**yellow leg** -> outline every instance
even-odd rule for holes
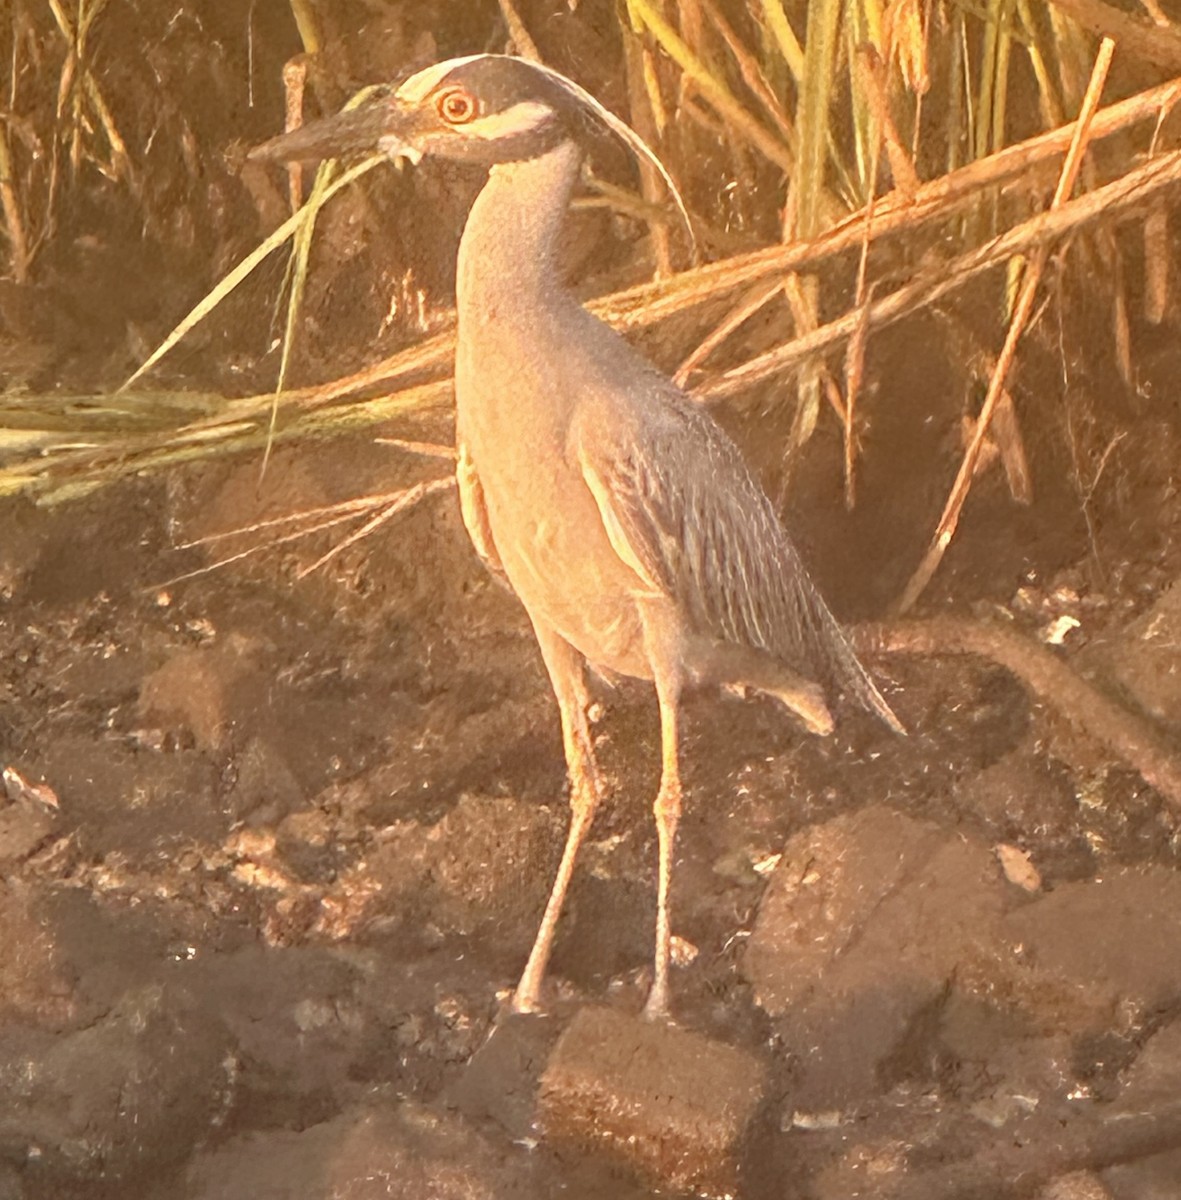
[[[669,1014],[669,969],[671,936],[669,901],[676,833],[681,813],[682,794],[678,758],[678,721],[679,683],[658,680],[656,684],[660,711],[662,742],[662,772],[660,788],[654,806],[659,846],[658,899],[653,982],[643,1015],[651,1019],[667,1018]]]
[[[575,650],[551,631],[534,625],[560,709],[564,748],[570,784],[571,823],[561,861],[532,950],[514,995],[512,1009],[518,1012],[538,1011],[540,993],[554,938],[581,844],[591,825],[602,794],[586,714],[588,700],[583,675],[583,663]]]

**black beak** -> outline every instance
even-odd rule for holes
[[[248,152],[248,159],[258,162],[310,162],[369,153],[388,146],[379,144],[386,138],[393,157],[397,152],[396,137],[392,137],[394,121],[389,97],[371,99],[333,116],[319,119],[262,143]]]

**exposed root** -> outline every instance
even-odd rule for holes
[[[1101,742],[1140,774],[1172,808],[1181,813],[1181,759],[1171,745],[1150,724],[1104,694],[1048,649],[1013,629],[963,618],[935,617],[922,620],[862,625],[853,630],[856,647],[868,656],[880,653],[943,654],[973,654],[998,663],[1018,677],[1038,701],[1056,710],[1078,729]]]
[[[1181,1145],[1181,1104],[1174,1103],[1150,1112],[1113,1111],[1110,1115],[1078,1114],[1067,1120],[1061,1112],[1034,1115],[1020,1126],[995,1139],[995,1145],[969,1159],[933,1169],[910,1172],[880,1184],[873,1193],[878,1200],[1004,1200],[1035,1195],[1039,1186],[1063,1175],[1082,1170],[1096,1171],[1170,1150]]]

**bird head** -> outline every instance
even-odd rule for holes
[[[446,60],[418,72],[399,84],[375,87],[338,115],[317,120],[253,148],[249,158],[258,161],[309,161],[377,152],[414,163],[430,156],[488,166],[532,159],[569,140],[583,142],[596,132],[608,131],[654,167],[663,178],[692,238],[685,206],[666,168],[644,140],[582,87],[555,70],[529,60],[500,55],[482,54]]]

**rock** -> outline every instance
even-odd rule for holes
[[[464,795],[443,819],[428,830],[424,852],[433,886],[439,891],[435,918],[443,928],[465,933],[493,924],[516,930],[522,922],[531,923],[540,917],[560,849],[560,839],[555,838],[555,821],[548,811],[520,801]]]
[[[317,1119],[324,1117],[323,1105],[331,1101],[333,1090],[361,1053],[356,1025],[359,968],[336,951],[319,947],[271,948],[250,944],[230,953],[200,957],[193,965],[190,981],[203,1009],[220,1013],[230,1031],[243,1061],[241,1084],[279,1120],[301,1118],[310,1111]]]
[[[234,1062],[230,1040],[221,1025],[155,986],[125,996],[119,1007],[96,1024],[59,1036],[12,1024],[0,1031],[0,1076],[4,1081],[4,1104],[0,1112],[0,1158],[24,1164],[25,1183],[37,1195],[57,1195],[100,1175],[108,1185],[134,1190],[135,1184],[183,1161],[224,1116],[231,1102]]]
[[[49,1028],[62,1028],[74,1018],[78,1007],[75,995],[75,974],[71,966],[64,962],[51,921],[29,889],[22,885],[14,884],[8,887],[0,884],[0,1027],[13,1020]]]
[[[458,1110],[471,1120],[495,1120],[515,1139],[524,1139],[533,1135],[540,1078],[553,1049],[559,1030],[557,1023],[533,1016],[510,1014],[499,1022],[465,1067],[463,1075],[450,1091],[449,1098]]]
[[[142,752],[123,740],[68,733],[53,740],[51,777],[61,798],[60,822],[63,833],[75,836],[78,852],[92,862],[114,854],[129,869],[158,867],[161,856],[187,844],[219,840],[224,836],[226,821],[216,800],[219,793],[219,765],[197,749],[167,753]]]
[[[1081,1171],[1062,1176],[1048,1184],[1037,1193],[1036,1200],[1113,1200],[1111,1193],[1098,1176],[1088,1171]]]
[[[1181,1096],[1181,1020],[1175,1018],[1172,1022],[1158,1030],[1145,1044],[1139,1055],[1124,1076],[1124,1086],[1118,1098],[1119,1107],[1133,1111],[1145,1111],[1161,1105],[1172,1104]]]
[[[777,1032],[798,1066],[790,1103],[803,1113],[829,1111],[931,1070],[950,1045],[941,1012],[959,998],[1013,1027],[966,1054],[952,1048],[952,1062],[977,1061],[979,1076],[997,1082],[993,1093],[975,1095],[989,1121],[1007,1121],[1007,1097],[1061,1095],[1094,1074],[1082,1064],[1091,1051],[1100,1076],[1106,1063],[1112,1080],[1131,1044],[1127,1035],[1153,1014],[1181,1004],[1181,875],[1164,868],[1116,871],[1095,882],[1068,883],[1034,899],[1003,879],[991,848],[875,807],[828,823],[791,839],[763,901],[743,966],[760,1003],[776,1020]]]
[[[50,810],[12,803],[6,804],[0,794],[0,872],[5,872],[16,866],[30,855],[53,834],[59,823],[57,814]]]
[[[1162,594],[1148,611],[1131,623],[1115,641],[1096,650],[1095,657],[1100,666],[1123,687],[1147,713],[1181,731],[1181,581],[1176,581]]]
[[[1117,869],[1095,881],[1064,884],[1036,902],[1011,913],[1004,920],[1003,936],[1020,950],[1019,965],[1011,977],[1019,1000],[1028,1008],[1043,1011],[1047,1020],[1072,1022],[1102,1028],[1117,1018],[1124,1028],[1140,1022],[1150,1012],[1167,1010],[1181,1000],[1181,875],[1159,866],[1141,870]]]
[[[408,1104],[388,1108],[355,1108],[334,1119],[297,1132],[279,1131],[246,1135],[198,1156],[188,1169],[184,1194],[191,1200],[428,1200],[530,1200],[538,1194],[524,1150],[498,1152],[456,1118]]]
[[[942,1008],[937,1032],[938,1056],[946,1071],[954,1072],[954,1083],[947,1082],[977,1120],[998,1130],[1042,1106],[1048,1100],[1064,1101],[1078,1086],[1077,1050],[1067,1032],[1041,1033],[1039,1019],[1016,1006],[993,1004],[988,997],[953,991]]]
[[[1072,777],[1037,748],[1036,738],[1031,735],[1013,752],[959,782],[953,790],[956,808],[970,810],[987,822],[998,839],[1036,846],[1043,852],[1045,847],[1058,847],[1055,852],[1061,856],[1064,848],[1077,840],[1078,804]]]
[[[235,764],[237,777],[231,796],[236,816],[240,819],[261,810],[268,814],[273,822],[300,805],[304,799],[303,790],[280,751],[270,742],[260,737],[251,737],[236,759]]]
[[[550,1143],[569,1146],[577,1152],[607,1153],[659,1188],[714,1196],[733,1195],[739,1180],[742,1145],[762,1100],[766,1076],[761,1062],[749,1054],[696,1033],[594,1007],[580,1011],[559,1039],[542,1078],[539,1108],[540,1124]]]
[[[1181,1190],[1181,1148],[1108,1169],[1101,1174],[1111,1200],[1176,1200]]]
[[[938,1008],[954,975],[961,987],[992,978],[1007,951],[999,936],[1003,915],[1021,894],[1005,882],[991,848],[877,806],[801,833],[788,843],[760,909],[743,967],[761,1006],[777,1020],[777,1031],[799,1064],[791,1101],[798,1110],[830,1110],[891,1086],[927,1054],[937,1022]]]
[[[506,798],[492,798],[464,795],[442,819],[430,827],[407,821],[382,831],[378,847],[341,875],[323,901],[319,930],[334,938],[350,937],[355,930],[380,922],[395,922],[418,928],[428,923],[443,933],[519,938],[519,929],[539,921],[562,844],[556,821],[547,808]]]
[[[140,689],[139,708],[144,720],[178,724],[191,733],[199,749],[215,752],[223,747],[229,735],[227,694],[229,686],[220,656],[214,649],[179,649],[161,666],[144,678]]]

